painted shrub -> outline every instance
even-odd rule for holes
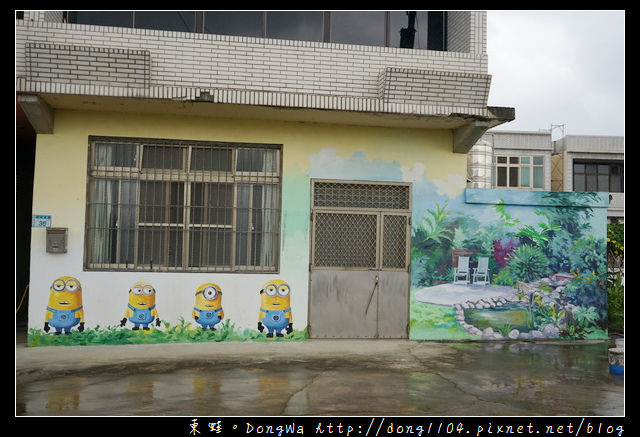
[[[602,193],[521,192],[502,190],[466,189],[464,205],[450,209],[447,204],[435,203],[424,215],[424,221],[415,225],[412,246],[413,264],[410,339],[575,339],[607,337],[606,252],[606,195]],[[457,252],[470,256],[472,266],[481,257],[489,257],[491,281],[490,285],[454,285],[446,272],[451,272]]]

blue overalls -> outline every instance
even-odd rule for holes
[[[218,313],[223,309],[219,308],[214,310],[204,310],[194,307],[194,310],[199,312],[199,316],[197,322],[204,328],[211,328],[213,329],[216,324],[220,323],[221,320]]]
[[[286,313],[291,312],[291,307],[284,310],[266,310],[262,308],[260,310],[266,314],[261,320],[262,324],[266,327],[268,333],[280,333],[289,323],[289,319]]]
[[[133,315],[129,319],[130,322],[134,324],[134,328],[139,328],[142,324],[143,328],[148,328],[148,325],[153,321],[155,317],[151,314],[151,310],[155,309],[155,304],[149,308],[142,309],[136,308],[129,304],[128,303],[128,307],[133,311]]]
[[[49,325],[55,328],[57,332],[61,332],[65,329],[67,333],[74,326],[80,322],[80,318],[75,317],[75,312],[80,310],[84,307],[81,306],[75,309],[69,310],[60,310],[51,308],[47,306],[47,310],[51,311],[52,317],[48,321]]]

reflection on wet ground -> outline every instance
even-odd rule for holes
[[[87,375],[75,374],[21,384],[16,387],[16,414],[49,416],[70,415],[119,416],[157,415],[243,416],[260,415],[338,415],[490,416],[572,415],[624,416],[624,378],[608,372],[608,344],[568,345],[524,343],[506,343],[492,344],[462,343],[452,346],[452,352],[434,362],[432,355],[427,360],[416,354],[414,363],[404,366],[360,365],[356,362],[324,363],[275,363],[250,365],[228,364],[222,365],[204,364],[162,373],[144,373],[113,375]]]

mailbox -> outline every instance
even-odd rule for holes
[[[67,253],[67,228],[50,228],[46,228],[46,252],[51,253]]]

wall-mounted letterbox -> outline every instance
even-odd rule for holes
[[[50,227],[46,229],[46,252],[51,253],[67,253],[67,228],[54,228]]]

